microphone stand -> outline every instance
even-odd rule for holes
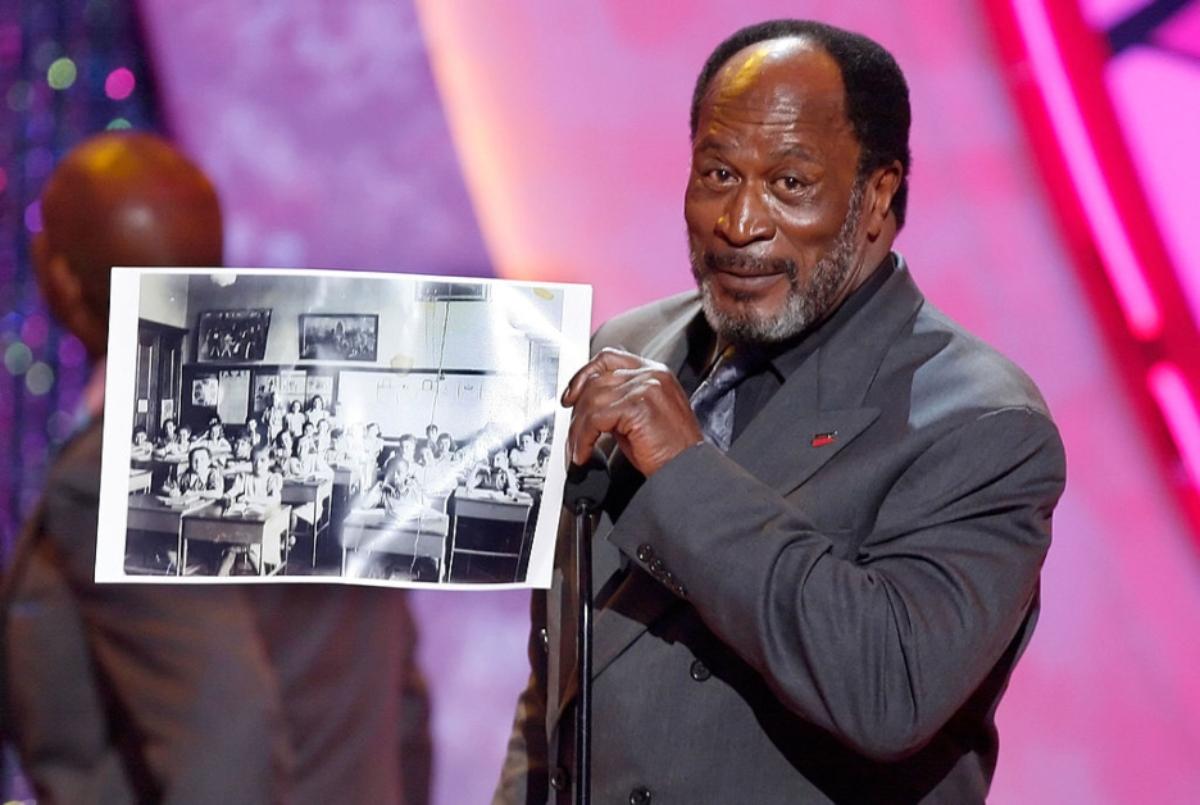
[[[597,506],[588,496],[574,502],[574,527],[577,586],[579,603],[577,612],[578,702],[575,736],[575,805],[590,805],[592,683],[592,622],[593,610],[592,587],[592,560],[591,551],[593,523],[592,516]]]
[[[564,503],[574,516],[575,567],[578,596],[576,632],[578,698],[575,731],[575,805],[589,805],[591,788],[592,671],[593,667],[592,644],[593,622],[592,571],[592,545],[595,517],[601,510],[609,490],[610,480],[608,463],[602,451],[596,449],[586,463],[569,467],[564,492]]]

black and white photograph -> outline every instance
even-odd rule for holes
[[[562,493],[567,415],[557,400],[568,379],[586,359],[590,314],[590,287],[494,280],[431,281],[415,275],[296,270],[117,269],[113,276],[113,297],[138,300],[123,317],[114,307],[110,333],[97,581],[198,583],[325,581],[397,586],[548,587]]]

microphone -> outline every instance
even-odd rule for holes
[[[611,480],[608,463],[602,451],[596,447],[585,464],[572,464],[568,470],[564,493],[564,506],[577,513],[582,507],[589,511],[595,511],[602,506],[610,488]]]

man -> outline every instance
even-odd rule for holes
[[[909,107],[904,78],[890,55],[870,39],[816,23],[778,20],[741,30],[716,48],[697,80],[692,111],[692,165],[684,202],[691,258],[699,290],[636,310],[603,326],[593,338],[598,353],[570,382],[562,400],[574,408],[567,455],[582,463],[598,443],[609,451],[612,482],[594,544],[593,800],[632,803],[983,802],[997,757],[994,710],[1036,618],[1039,570],[1048,546],[1050,517],[1065,479],[1062,446],[1042,400],[1027,376],[926,303],[891,244],[904,219],[907,190]],[[552,590],[534,597],[530,684],[521,699],[497,802],[570,801],[576,691],[572,541],[561,540]]]
[[[40,800],[45,802],[310,803],[337,801],[400,802],[402,751],[413,801],[424,802],[428,757],[420,680],[413,674],[413,628],[402,598],[385,591],[361,589],[169,587],[93,584],[101,451],[103,371],[90,388],[89,424],[63,447],[52,466],[42,504],[27,528],[4,580],[3,661],[5,721]],[[222,262],[221,218],[216,193],[201,172],[165,142],[145,134],[112,133],[92,138],[65,156],[42,194],[44,229],[33,243],[38,280],[54,315],[83,341],[93,360],[102,363],[106,345],[111,265],[217,266]]]

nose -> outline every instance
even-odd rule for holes
[[[715,230],[716,234],[732,246],[743,247],[755,242],[773,239],[775,232],[774,225],[761,193],[757,191],[751,182],[742,182],[730,197],[721,216],[717,220]]]

